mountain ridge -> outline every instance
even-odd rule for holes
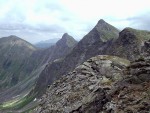
[[[51,93],[50,87],[56,88],[60,85],[60,89],[57,91],[57,88],[54,92],[56,91],[60,94],[63,89],[63,85],[68,82],[63,82],[68,78],[74,80],[73,82],[78,83],[80,84],[84,77],[90,75],[89,77],[91,81],[87,82],[83,82],[83,84],[96,82],[101,73],[103,77],[102,81],[104,86],[97,89],[93,90],[85,100],[79,104],[74,104],[78,106],[74,108],[69,108],[71,113],[83,111],[82,112],[95,110],[98,111],[103,108],[100,103],[93,104],[94,101],[102,103],[104,102],[107,103],[110,98],[105,98],[107,92],[111,86],[109,85],[117,80],[124,77],[120,76],[123,72],[121,71],[126,63],[129,64],[128,62],[131,61],[131,66],[127,67],[125,71],[128,73],[132,73],[134,66],[148,66],[150,62],[145,59],[148,59],[150,54],[149,49],[150,45],[150,41],[146,41],[150,39],[150,31],[138,30],[131,28],[126,28],[121,31],[101,19],[96,25],[88,34],[84,36],[82,40],[77,43],[73,38],[73,37],[65,33],[59,41],[54,45],[46,49],[40,49],[33,51],[28,60],[24,60],[22,71],[24,68],[30,72],[34,70],[30,78],[27,79],[24,83],[29,86],[30,85],[32,86],[32,90],[27,97],[40,98],[49,86],[47,94]],[[128,81],[123,81],[123,83],[128,82],[130,85],[130,82],[140,82],[144,79],[146,79],[141,77],[149,77],[143,73],[143,76],[139,75],[140,76],[132,76],[131,79],[124,79]],[[79,73],[85,75],[81,77],[80,75],[81,79],[76,81],[76,79]],[[11,64],[8,60],[4,65],[4,69]],[[140,74],[142,69],[148,69],[144,67],[139,67],[134,71],[137,72],[138,68],[140,69]],[[56,105],[60,110],[64,110],[68,109],[68,108],[64,108]],[[66,98],[61,99],[59,98],[62,103],[64,102]],[[54,101],[59,97],[52,96]],[[32,82],[33,78],[35,84],[27,84]],[[78,98],[80,96],[72,94],[74,96]],[[103,106],[107,109],[111,106],[107,106]],[[78,87],[78,84],[76,84],[74,88]],[[43,108],[48,105],[43,104]],[[98,59],[96,60],[87,60],[89,59]],[[150,73],[147,70],[143,72]],[[20,87],[24,88],[27,86],[22,87],[22,83]],[[121,83],[117,81],[117,85]],[[39,75],[39,79],[36,81],[36,80]],[[100,101],[95,99],[100,98]],[[72,74],[71,78],[68,76]],[[7,94],[6,96],[4,92],[5,97],[7,98]],[[90,86],[90,89],[94,87]],[[97,105],[99,107],[93,107]],[[74,100],[69,99],[73,102]],[[121,90],[117,89],[119,92]],[[104,93],[101,95],[102,91]],[[73,105],[69,107],[74,107]],[[69,88],[70,86],[65,87]],[[98,64],[102,64],[101,66]],[[79,72],[78,74],[75,72]],[[13,94],[14,90],[11,94]],[[69,92],[65,92],[66,94]]]
[[[115,28],[110,25],[103,20],[100,20],[97,24],[88,34],[83,37],[83,39],[78,42],[78,43],[73,49],[70,54],[68,54],[65,58],[60,60],[56,62],[53,62],[47,65],[47,67],[43,71],[40,76],[38,80],[34,91],[39,93],[39,95],[43,92],[44,92],[47,85],[52,83],[53,81],[58,79],[60,76],[64,75],[69,72],[73,70],[74,68],[82,63],[86,60],[94,56],[99,55],[113,55],[121,57],[132,61],[141,57],[141,51],[143,44],[145,40],[150,39],[149,34],[149,32],[145,31],[131,29],[127,28],[123,30],[119,33],[119,31]],[[105,32],[104,33],[103,28],[107,30],[105,31],[109,31],[109,34],[116,34],[115,37],[112,37],[112,35],[107,35],[107,32]],[[106,36],[111,37],[106,41],[106,42],[102,40]],[[98,28],[95,28],[102,24],[102,27]],[[144,37],[145,38],[141,37],[146,34]],[[118,32],[118,34],[115,33]],[[41,82],[40,80],[41,78]],[[38,89],[39,87],[39,91]]]
[[[67,56],[63,59],[56,62],[53,62],[47,65],[44,72],[44,69],[40,76],[37,82],[37,84],[35,88],[34,92],[39,93],[40,96],[42,92],[45,91],[47,85],[50,84],[60,76],[63,75],[68,72],[72,70],[78,65],[82,63],[89,58],[91,58],[93,56],[98,55],[101,51],[101,47],[106,43],[100,38],[103,38],[104,34],[106,34],[106,32],[102,32],[103,35],[101,35],[101,29],[102,28],[98,29],[94,27],[88,34],[83,37],[83,39],[78,42],[78,43]],[[120,32],[116,29],[118,28],[113,27],[105,22],[104,23],[104,20],[102,24],[106,24],[106,26],[111,29],[109,29],[110,33],[115,34],[114,37],[110,37],[110,39],[113,38],[117,38],[119,33]],[[109,35],[107,36],[111,36],[113,35]],[[115,33],[118,32],[118,34]],[[41,78],[41,82],[40,80]],[[107,29],[106,30],[107,32]],[[70,63],[67,63],[68,62]]]
[[[120,113],[135,112],[144,113],[149,112],[150,108],[149,98],[150,98],[149,92],[150,90],[150,78],[149,73],[150,71],[149,66],[150,59],[144,59],[146,58],[136,60],[130,63],[130,62],[124,59],[121,59],[115,56],[100,55],[91,58],[85,62],[81,65],[75,68],[75,70],[63,76],[48,87],[46,92],[41,99],[40,104],[34,111],[37,113],[47,113],[51,112],[70,113],[93,113],[104,112],[108,113],[109,112]]]

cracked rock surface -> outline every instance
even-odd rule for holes
[[[74,71],[69,73],[53,83],[47,90],[46,94],[41,98],[41,103],[35,110],[36,112],[43,113],[149,113],[150,111],[150,58],[146,57],[141,58],[130,63],[128,60],[122,59],[118,57],[112,56],[103,55],[101,56],[99,55],[88,60],[81,65],[77,67]]]
[[[81,113],[79,112],[88,113],[94,112],[96,113],[102,110],[103,110],[103,106],[110,100],[109,96],[112,92],[113,86],[116,82],[117,81],[122,79],[122,69],[129,65],[129,61],[118,57],[103,55],[105,56],[97,56],[90,59],[85,62],[81,65],[77,67],[74,71],[64,76],[55,82],[48,88],[46,93],[42,98],[40,106],[37,109],[38,112],[43,113]]]

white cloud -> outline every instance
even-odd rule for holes
[[[128,26],[137,28],[150,29],[147,24],[144,24],[144,22],[149,22],[150,16],[146,16],[150,13],[150,6],[149,8],[150,0],[0,0],[0,37],[5,36],[12,35],[17,35],[31,42],[36,42],[41,40],[45,40],[51,38],[60,38],[63,33],[67,32],[75,38],[81,38],[87,33],[94,27],[98,20],[102,18],[111,24],[121,29]],[[144,15],[144,19],[140,17]],[[136,25],[136,22],[141,23]]]

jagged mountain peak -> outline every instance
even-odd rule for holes
[[[64,33],[62,37],[62,38],[65,37],[69,36],[69,34],[68,33]]]
[[[64,33],[61,39],[62,40],[72,39],[74,38],[67,33]]]
[[[96,25],[95,28],[97,31],[105,30],[108,31],[119,30],[102,19],[100,19]]]
[[[88,43],[88,45],[98,42],[103,42],[101,43],[106,42],[109,40],[114,38],[118,38],[119,34],[119,30],[113,26],[109,24],[102,19],[100,19],[96,25],[83,39],[83,41]]]
[[[77,43],[77,42],[74,38],[67,33],[64,33],[61,39],[57,41],[56,45],[61,45],[70,47],[75,46],[73,45]]]
[[[98,24],[105,24],[106,22],[102,19],[101,18],[98,22]]]

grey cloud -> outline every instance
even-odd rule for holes
[[[129,21],[131,26],[136,28],[146,30],[150,30],[150,24],[149,26],[150,21],[150,17],[149,13],[144,14],[142,15],[129,18],[125,19],[128,21]]]
[[[51,11],[57,10],[61,11],[65,9],[62,7],[61,6],[61,5],[57,3],[59,2],[54,1],[56,2],[51,2],[53,1],[49,2],[47,1],[46,5],[45,3],[45,8],[49,9]]]
[[[65,28],[64,28],[60,26],[55,24],[51,25],[44,25],[40,24],[40,25],[33,26],[22,24],[17,24],[13,23],[15,24],[0,24],[0,30],[6,31],[5,30],[7,31],[12,30],[10,31],[21,30],[19,31],[24,30],[31,30],[37,32],[35,31],[42,32],[51,32],[60,33],[65,32]]]
[[[38,2],[33,9],[31,9],[35,14],[43,16],[42,15],[42,13],[46,11],[46,12],[48,16],[48,12],[50,16],[54,12],[60,14],[53,18],[55,18],[60,21],[57,22],[59,23],[54,23],[52,24],[47,22],[43,22],[39,19],[37,17],[37,20],[40,20],[37,23],[32,20],[26,21],[26,17],[27,18],[29,19],[26,14],[26,9],[22,8],[20,2],[17,4],[20,4],[9,8],[9,12],[8,10],[3,17],[4,18],[0,18],[0,37],[4,36],[13,35],[17,35],[23,37],[28,40],[28,39],[32,41],[33,42],[40,40],[43,38],[47,39],[53,37],[60,38],[60,37],[64,32],[68,32],[72,30],[67,31],[67,29],[66,29],[68,25],[76,24],[77,22],[75,18],[64,8],[66,7],[62,7],[62,5],[57,0],[53,1],[45,0],[40,0],[36,2]],[[34,37],[34,39],[30,39],[27,37]],[[35,9],[35,13],[34,11]],[[33,21],[33,25],[32,23]],[[82,32],[81,30],[80,32]]]
[[[26,25],[14,24],[0,24],[0,30],[7,30],[5,31],[10,30],[23,30],[27,28],[27,26]]]
[[[62,26],[55,24],[49,25],[45,25],[39,24],[41,25],[37,25],[37,27],[33,28],[32,29],[36,31],[45,32],[51,32],[60,33],[65,32],[65,28],[62,27]]]

